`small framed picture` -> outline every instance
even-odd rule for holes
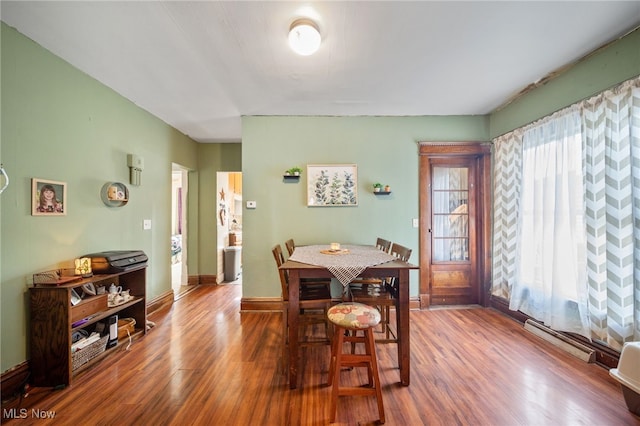
[[[356,164],[339,164],[317,165],[307,164],[307,204],[309,207],[316,206],[358,206],[358,200],[357,187],[358,181]]]
[[[32,215],[36,216],[40,215],[57,216],[66,215],[67,197],[66,182],[61,182],[32,178]]]

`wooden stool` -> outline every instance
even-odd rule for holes
[[[329,321],[335,325],[333,336],[330,367],[328,381],[328,385],[332,387],[330,410],[330,423],[335,422],[338,396],[345,395],[372,395],[376,397],[381,424],[385,422],[384,411],[378,371],[373,330],[380,323],[381,317],[380,312],[375,308],[364,304],[353,302],[345,302],[333,306],[329,309],[327,314]],[[368,387],[341,387],[339,383],[341,367],[366,367],[368,375]],[[343,342],[360,343],[365,343],[365,354],[343,353]],[[357,336],[359,330],[364,331],[364,336]],[[347,335],[346,331],[354,331]]]

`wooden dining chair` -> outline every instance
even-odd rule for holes
[[[330,344],[331,332],[331,327],[326,314],[332,303],[331,294],[325,286],[321,285],[307,287],[301,286],[299,295],[300,317],[300,330],[305,331],[307,325],[322,324],[324,327],[326,337],[321,338],[309,337],[305,335],[299,337],[299,346],[326,345]],[[288,306],[289,284],[288,272],[279,268],[285,261],[281,245],[277,244],[271,250],[277,266],[280,280],[282,296],[283,346],[283,360],[287,359],[288,349]]]
[[[388,240],[378,237],[376,241],[376,247],[381,250],[387,253],[389,253],[392,245],[392,242]]]
[[[289,256],[291,256],[293,254],[295,247],[295,243],[293,239],[291,238],[285,241],[285,246],[287,250]]]
[[[397,308],[397,289],[394,277],[388,277],[381,280],[377,283],[368,283],[360,287],[354,287],[350,289],[353,301],[369,305],[374,306],[381,312],[381,327],[385,337],[376,339],[377,343],[392,343],[397,342],[397,336],[391,327],[390,315],[391,311],[391,307]],[[389,253],[398,259],[407,262],[411,255],[412,250],[400,244],[392,243]]]
[[[302,278],[300,281],[300,285],[307,288],[311,287],[315,287],[319,286],[326,287],[327,291],[331,292],[331,279],[319,278],[314,278],[310,279],[306,278]],[[285,246],[290,257],[293,253],[296,247],[293,237],[285,241]]]
[[[377,307],[381,314],[381,322],[382,332],[386,334],[388,339],[389,337],[386,328],[388,322],[386,318],[389,308],[382,305],[378,305],[372,302],[388,297],[385,293],[384,280],[379,278],[366,278],[358,277],[349,284],[349,292],[351,300],[363,303],[367,303]],[[389,253],[392,243],[391,241],[378,237],[376,241],[376,247],[384,252]]]

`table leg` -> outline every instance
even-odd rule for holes
[[[402,385],[409,386],[410,382],[410,340],[409,317],[409,270],[400,268],[398,276],[398,302],[396,316],[397,321],[398,345],[397,343],[398,353],[398,360],[400,371],[400,380]]]
[[[294,269],[289,270],[288,307],[289,360],[289,385],[290,389],[295,389],[297,385],[298,359],[298,338],[299,316],[299,271]]]

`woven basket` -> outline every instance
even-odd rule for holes
[[[92,359],[104,352],[106,348],[107,341],[110,336],[106,335],[95,342],[84,348],[72,354],[72,370],[75,370]]]
[[[118,320],[118,340],[125,338],[133,334],[135,330],[135,326],[136,322],[134,318],[123,318]],[[129,331],[129,334],[126,332]]]

